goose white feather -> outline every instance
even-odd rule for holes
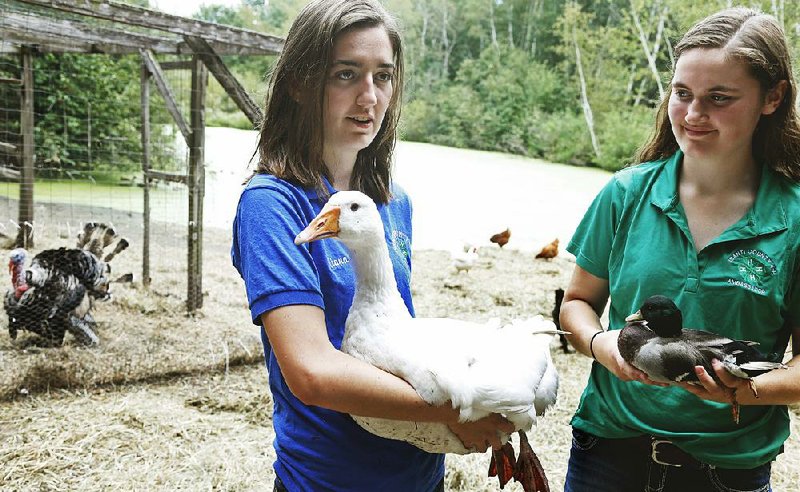
[[[341,350],[408,381],[425,401],[433,405],[450,404],[459,411],[461,421],[474,421],[493,413],[503,414],[518,430],[529,431],[538,416],[555,402],[558,388],[558,375],[550,357],[549,346],[555,332],[555,325],[541,316],[499,327],[497,323],[482,324],[447,318],[412,318],[397,290],[381,218],[373,201],[361,192],[343,191],[333,195],[319,215],[294,241],[299,244],[327,237],[338,237],[349,250],[356,274],[356,289],[347,320]],[[368,431],[383,437],[406,441],[428,452],[465,454],[470,452],[445,424],[401,421],[353,416],[354,420]]]

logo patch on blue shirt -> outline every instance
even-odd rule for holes
[[[735,266],[737,270],[738,278],[728,278],[728,284],[735,285],[744,288],[760,295],[766,295],[765,284],[778,271],[772,259],[762,251],[753,249],[740,249],[731,254],[728,258],[729,263]]]
[[[401,231],[393,230],[391,235],[392,239],[392,245],[395,250],[402,256],[407,260],[411,257],[410,239],[407,234]]]

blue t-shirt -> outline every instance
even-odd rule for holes
[[[254,176],[241,195],[233,228],[232,260],[245,282],[249,306],[254,324],[261,326],[260,316],[269,310],[288,305],[314,305],[323,309],[329,339],[336,349],[340,348],[355,287],[355,278],[348,251],[337,240],[323,240],[299,246],[293,244],[294,237],[319,213],[325,202],[313,189],[304,188],[266,174]],[[290,491],[431,491],[442,480],[444,473],[444,456],[424,452],[404,442],[376,437],[356,425],[348,414],[302,404],[289,390],[265,333],[261,331],[274,406],[273,421],[277,459],[274,466],[276,473]],[[411,260],[411,202],[401,188],[392,186],[393,199],[387,204],[378,204],[400,293],[412,315],[414,314],[410,290]],[[335,192],[326,181],[330,194]]]

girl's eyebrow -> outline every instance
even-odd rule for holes
[[[740,90],[736,88],[723,85],[717,85],[708,89],[708,92],[740,92]],[[689,89],[689,87],[683,83],[679,81],[673,81],[671,86],[684,89]]]
[[[343,60],[334,60],[332,65],[340,65],[351,66],[359,68],[363,66],[363,63],[351,60],[347,60],[341,59]],[[377,66],[380,68],[390,69],[394,69],[395,65],[392,63],[381,63]]]

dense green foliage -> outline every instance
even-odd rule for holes
[[[653,127],[654,109],[668,87],[671,65],[671,47],[688,27],[703,16],[732,4],[727,0],[692,2],[673,0],[384,0],[386,7],[400,19],[405,39],[407,75],[402,131],[404,139],[455,146],[515,153],[561,162],[618,169],[630,162],[635,149],[645,141]],[[305,0],[271,0],[266,8],[260,0],[244,0],[239,8],[204,7],[197,15],[204,19],[222,21],[283,36]],[[742,2],[776,16],[786,26],[795,26],[800,20],[800,2],[753,1]],[[238,60],[231,61],[235,71],[245,74],[250,89],[263,98],[263,64],[256,70]],[[793,52],[797,52],[798,32],[792,27],[786,30]],[[582,95],[580,72],[585,86]]]
[[[668,87],[671,65],[671,47],[694,21],[731,3],[727,0],[696,2],[669,0],[384,0],[386,7],[400,19],[405,39],[407,78],[401,131],[404,139],[526,155],[554,161],[616,169],[624,166],[651,131],[655,107]],[[96,55],[36,55],[37,166],[63,170],[137,169],[140,164],[139,119],[139,58]],[[195,12],[196,18],[284,36],[305,0],[243,0],[234,8],[214,5],[212,0]],[[269,57],[230,56],[224,60],[258,104],[264,103],[267,74],[274,60]],[[209,82],[206,121],[211,126],[253,127],[212,77]],[[155,153],[156,167],[165,168],[175,161],[173,145],[175,130],[157,94],[152,97],[154,137],[162,154]],[[744,2],[776,16],[785,25],[793,52],[797,54],[800,2],[750,1]],[[0,94],[0,131],[19,132],[13,109],[18,105],[18,93],[4,89]],[[187,79],[170,75],[179,92],[188,95]],[[0,58],[0,72],[13,73],[14,59],[6,64]],[[144,6],[148,0],[130,0]]]

